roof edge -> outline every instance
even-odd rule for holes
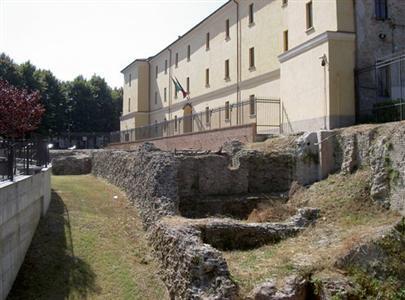
[[[134,64],[138,62],[149,62],[149,59],[136,59],[133,61],[125,67],[120,71],[122,73],[128,68]]]

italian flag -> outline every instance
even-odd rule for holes
[[[177,78],[172,78],[172,80],[175,86],[175,89],[176,93],[181,92],[183,95],[183,99],[187,97],[188,95],[188,94],[184,89],[180,83]]]

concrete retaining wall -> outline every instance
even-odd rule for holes
[[[155,138],[157,139],[147,140],[152,143],[161,150],[168,151],[178,149],[201,149],[215,151],[219,150],[226,141],[238,140],[244,143],[256,142],[256,124],[247,124],[249,125],[244,125],[202,132],[198,132],[163,138]],[[110,149],[130,150],[139,145],[145,142],[145,141],[115,144],[111,144],[106,148]]]
[[[46,213],[50,203],[51,195],[51,181],[50,177],[51,173],[51,169],[44,169],[39,173],[34,175],[17,178],[15,182],[5,183],[0,184],[0,299],[6,299],[24,259],[26,253],[30,245],[33,236],[37,227],[40,217]]]

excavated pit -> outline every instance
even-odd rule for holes
[[[183,223],[198,230],[202,242],[222,251],[243,250],[248,250],[260,247],[264,245],[277,243],[282,240],[295,235],[304,228],[316,221],[320,210],[313,208],[303,208],[298,210],[296,214],[282,222],[249,223],[245,221],[226,218],[186,219],[183,219]]]
[[[231,196],[218,196],[196,197],[184,197],[179,200],[179,211],[181,216],[192,219],[211,218],[211,217],[218,218],[230,218],[240,220],[249,220],[253,216],[266,208],[275,206],[280,207],[286,203],[287,198],[282,195],[233,195]],[[258,222],[264,222],[259,220],[252,220]]]

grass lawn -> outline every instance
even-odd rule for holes
[[[140,219],[135,208],[129,205],[125,195],[115,187],[90,176],[52,176],[52,201],[47,215],[41,220],[26,258],[8,299],[153,299],[168,299],[165,287],[156,275],[157,266],[152,260]]]

